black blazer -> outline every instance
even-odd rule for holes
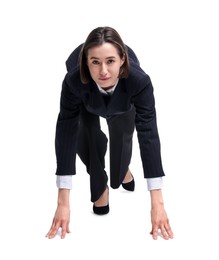
[[[120,79],[116,88],[107,106],[96,84],[93,80],[87,84],[82,84],[80,80],[80,75],[78,65],[78,57],[81,45],[74,50],[66,61],[66,65],[68,72],[63,81],[60,102],[60,111],[58,117],[56,128],[56,137],[55,142],[56,150],[57,166],[56,175],[75,175],[75,166],[77,135],[79,120],[80,107],[83,105],[89,112],[105,118],[108,118],[128,111],[135,107],[136,111],[136,115],[135,124],[139,143],[140,151],[145,178],[151,178],[165,176],[162,166],[160,150],[160,142],[157,128],[155,104],[153,92],[153,87],[150,78],[140,67],[139,61],[133,51],[128,47],[130,66],[129,77],[126,79]]]

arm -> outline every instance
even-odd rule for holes
[[[164,203],[162,193],[162,178],[164,177],[158,177],[156,178],[149,178],[147,179],[148,189],[150,191],[151,203],[151,215],[152,229],[150,233],[155,240],[157,239],[158,235],[158,231],[160,228],[162,236],[166,239],[173,238],[173,233],[169,224],[169,221],[166,213],[164,207]]]
[[[157,127],[156,114],[155,103],[153,91],[153,87],[149,76],[145,76],[141,78],[138,83],[138,93],[133,97],[133,102],[136,109],[136,117],[135,121],[140,151],[143,166],[144,174],[144,178],[152,178],[161,177],[165,175],[163,170],[161,157],[160,146],[160,141]]]
[[[81,102],[79,95],[76,89],[77,84],[76,79],[70,79],[67,74],[63,82],[61,95],[60,102],[60,110],[59,115],[57,120],[55,142],[55,147],[57,163],[57,167],[56,174],[59,175],[75,175],[75,170],[76,150],[79,121],[80,106]],[[76,86],[71,86],[76,83]]]
[[[69,227],[70,217],[70,205],[69,201],[70,193],[69,183],[65,183],[71,181],[71,175],[75,174],[76,143],[77,137],[79,118],[79,110],[80,98],[77,98],[73,91],[72,92],[68,83],[65,78],[63,83],[60,106],[60,111],[59,116],[57,121],[55,146],[56,150],[57,166],[56,175],[57,175],[57,186],[60,185],[58,191],[58,195],[57,206],[50,230],[45,237],[54,238],[61,227],[62,231],[61,238],[65,238],[66,233],[70,233]],[[63,183],[59,182],[58,181],[59,180],[58,175],[63,176],[64,184],[68,185],[63,187]]]
[[[155,180],[160,177],[164,176],[161,158],[160,147],[160,143],[158,131],[157,127],[156,116],[155,104],[153,92],[153,87],[149,77],[145,79],[145,86],[139,94],[134,98],[136,110],[136,128],[138,135],[139,144],[144,171],[144,176],[150,180]],[[151,232],[153,239],[157,239],[158,235],[158,231],[160,228],[162,236],[166,239],[173,238],[173,233],[169,224],[169,221],[165,210],[161,187],[157,186],[158,187],[154,186],[150,191],[151,203],[151,218],[152,228]]]
[[[52,225],[49,231],[46,236],[50,239],[55,237],[60,227],[62,230],[61,238],[65,238],[66,234],[66,233],[70,233],[69,225],[70,219],[70,191],[72,187],[72,177],[71,175],[67,175],[61,176],[57,175],[56,184],[57,184],[58,192],[57,208],[53,220]]]

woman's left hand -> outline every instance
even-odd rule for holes
[[[169,220],[168,218],[163,204],[159,204],[161,205],[157,205],[151,209],[151,217],[152,229],[150,233],[155,241],[157,238],[159,233],[159,229],[160,230],[162,237],[167,240],[170,238],[173,238],[173,234],[172,230],[170,226]]]
[[[164,206],[163,198],[161,189],[155,189],[157,190],[152,190],[150,191],[151,199],[151,217],[152,229],[150,233],[155,240],[158,238],[159,230],[161,231],[161,234],[164,239],[168,240],[169,238],[173,238],[173,233],[169,223],[169,220],[166,213]]]

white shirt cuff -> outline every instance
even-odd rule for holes
[[[56,182],[57,188],[68,189],[72,189],[72,175],[57,175]],[[163,186],[163,179],[162,177],[158,177],[156,178],[147,178],[147,187],[150,192],[150,190],[161,189]]]
[[[147,178],[147,185],[148,191],[158,189],[162,189],[163,185],[163,178],[161,177],[157,177],[155,178]]]
[[[70,189],[71,191],[72,187],[72,175],[66,175],[60,176],[62,175],[57,175],[56,182],[57,188],[62,189]]]

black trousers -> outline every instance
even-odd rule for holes
[[[104,132],[102,132],[100,122],[99,116],[89,113],[86,109],[82,107],[80,117],[80,123],[77,144],[77,153],[82,161],[86,166],[87,171],[90,175],[90,179],[91,201],[94,202],[99,199],[106,188],[108,180],[108,176],[105,170],[105,156],[107,149],[108,140]],[[133,107],[132,110],[122,114],[114,116],[107,120],[107,122],[109,133],[109,143],[110,165],[110,186],[115,189],[121,185],[129,166],[131,160],[132,150],[132,141],[135,124],[135,110]]]

